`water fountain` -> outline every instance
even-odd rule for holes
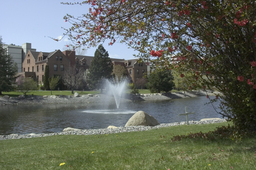
[[[100,107],[96,107],[98,108],[94,110],[86,110],[82,112],[97,114],[133,114],[136,112],[133,110],[122,109],[121,110],[120,105],[122,98],[126,91],[127,87],[127,80],[125,79],[121,79],[121,81],[118,81],[118,79],[112,79],[110,80],[106,79],[104,84],[105,90],[106,91],[105,96],[107,96],[107,100],[104,96],[104,101],[102,100]],[[114,100],[114,104],[116,105],[113,105],[113,98]],[[98,109],[101,107],[103,109]]]
[[[107,94],[112,94],[114,98],[117,110],[118,108],[119,110],[122,95],[125,91],[126,89],[127,81],[124,79],[120,81],[119,81],[117,79],[110,81],[111,80],[106,80],[106,87],[108,90]]]

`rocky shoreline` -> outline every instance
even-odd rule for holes
[[[47,96],[32,96],[34,95],[26,96],[12,97],[6,96],[0,97],[0,105],[20,105],[39,104],[59,104],[74,103],[93,104],[93,103],[97,104],[99,103],[99,99],[104,100],[109,100],[110,95],[102,94],[97,94],[95,95],[89,94],[85,95],[72,95],[67,96],[61,95],[57,96],[53,95]],[[169,100],[181,98],[188,98],[202,96],[208,95],[211,96],[215,95],[217,92],[194,91],[193,91],[189,91],[191,92],[184,92],[186,93],[181,92],[171,93],[165,93],[143,94],[138,94],[134,95],[130,94],[127,94],[123,97],[121,102],[143,101],[152,101]]]
[[[87,135],[106,134],[121,133],[128,132],[141,131],[145,131],[153,129],[158,129],[160,128],[173,126],[186,125],[186,122],[176,122],[174,123],[165,123],[155,126],[140,126],[120,127],[116,127],[101,129],[71,129],[66,131],[53,133],[45,133],[37,134],[33,133],[27,134],[16,134],[4,135],[0,135],[0,140],[17,139],[33,138],[38,137],[43,137],[61,135]],[[208,124],[225,122],[227,121],[224,119],[209,119],[203,120],[203,119],[199,121],[189,121],[189,124]]]

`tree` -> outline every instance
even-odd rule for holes
[[[62,78],[63,80],[64,85],[66,85],[70,90],[71,88],[72,94],[74,93],[74,89],[78,88],[78,87],[81,83],[83,80],[84,70],[81,68],[76,68],[75,66],[71,66],[67,68],[64,72],[64,74]]]
[[[20,91],[25,95],[31,90],[37,90],[37,84],[33,79],[29,77],[19,76],[16,80],[17,86]]]
[[[102,87],[101,87],[103,79],[107,79],[111,77],[111,74],[113,69],[113,65],[108,53],[102,45],[99,45],[95,52],[94,57],[91,63],[89,70],[87,82],[90,88],[93,89],[98,88],[102,89]]]
[[[119,81],[123,80],[121,79],[127,77],[128,73],[126,68],[124,68],[126,67],[118,64],[115,65],[113,65],[113,70],[112,75]]]
[[[17,72],[17,67],[15,67],[14,63],[10,55],[7,55],[5,50],[3,48],[2,40],[0,36],[0,95],[1,95],[3,91],[8,91],[13,90],[13,84],[15,80],[15,75]]]
[[[49,78],[49,87],[51,91],[51,95],[52,94],[52,90],[54,90],[57,86],[59,84],[60,78],[59,76],[51,76],[53,77]]]
[[[167,70],[157,69],[150,74],[148,78],[148,82],[147,86],[153,94],[154,93],[156,92],[159,93],[162,91],[166,92],[166,93],[172,90],[174,86],[172,72],[171,74],[171,70]]]
[[[44,81],[44,88],[45,90],[49,90],[50,89],[49,84],[49,66],[47,65],[46,64],[44,78],[43,83]]]
[[[65,16],[64,19],[72,24],[71,29],[66,29],[66,33],[75,42],[74,46],[93,46],[102,41],[109,41],[110,46],[115,43],[118,38],[129,46],[139,51],[139,56],[145,61],[158,62],[158,67],[177,70],[192,73],[194,78],[191,82],[190,88],[214,89],[215,88],[224,95],[216,95],[216,99],[221,99],[221,115],[233,121],[236,127],[242,130],[256,130],[256,36],[256,19],[255,10],[256,2],[253,0],[199,0],[191,1],[187,0],[165,1],[153,1],[149,0],[135,1],[118,0],[114,1],[103,0],[99,2],[93,1],[85,1],[75,4],[87,4],[91,5],[90,12],[82,18],[77,18],[70,15]],[[188,78],[184,75],[184,79]]]

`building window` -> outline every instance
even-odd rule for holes
[[[28,66],[28,71],[29,73],[30,69]]]
[[[42,82],[44,82],[44,75],[42,75]]]
[[[62,56],[59,57],[60,61],[62,61]]]
[[[39,82],[39,76],[36,77],[37,83]]]
[[[34,72],[34,66],[32,66],[32,72]]]
[[[142,72],[143,73],[146,71],[143,69]]]
[[[37,72],[39,72],[39,66],[37,66]]]
[[[60,65],[60,70],[63,71],[64,71],[64,65]]]
[[[139,70],[137,68],[137,74],[139,74]]]
[[[58,60],[58,56],[56,56],[56,60]]]
[[[58,69],[57,65],[55,63],[54,67],[54,71],[57,71]]]
[[[42,71],[44,71],[44,65],[42,65]]]
[[[25,73],[25,69],[24,67],[24,71]]]
[[[27,63],[30,63],[30,59],[27,59]]]
[[[132,74],[132,69],[129,70],[130,74]]]

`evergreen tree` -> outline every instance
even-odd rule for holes
[[[155,71],[151,73],[148,79],[148,88],[149,88],[151,92],[156,92],[160,93],[162,91],[166,92],[166,93],[172,90],[174,86],[173,77],[173,76],[170,70],[164,70],[156,69],[158,70],[153,70]]]
[[[44,88],[45,90],[49,90],[50,89],[49,84],[49,67],[47,64],[45,68],[44,81],[43,79],[44,83]]]
[[[12,56],[7,55],[5,49],[4,51],[3,46],[1,38],[0,39],[0,95],[1,95],[3,91],[8,91],[13,90],[13,88],[12,84],[13,84],[15,79],[15,75],[17,72],[17,67],[15,67],[14,63],[11,57]]]
[[[105,78],[107,79],[111,77],[111,74],[113,69],[113,65],[108,53],[102,45],[99,45],[96,51],[95,52],[94,57],[91,63],[91,65],[89,69],[88,80],[88,84],[91,89],[100,88],[101,88],[101,84],[103,79]]]

